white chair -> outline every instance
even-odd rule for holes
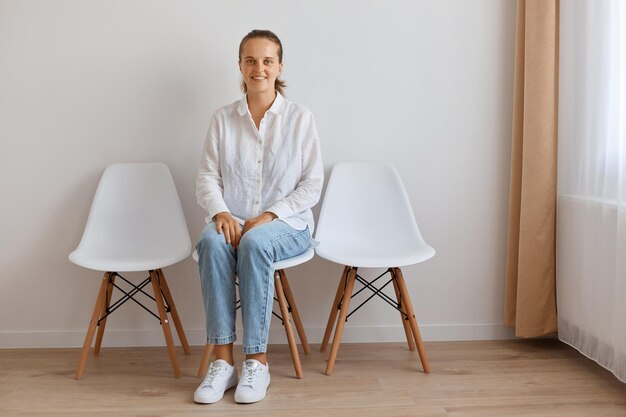
[[[128,164],[115,164],[107,167],[99,183],[79,246],[69,256],[70,261],[83,267],[104,272],[77,368],[76,379],[81,379],[97,326],[98,330],[93,354],[98,356],[108,316],[127,301],[132,300],[160,320],[164,334],[175,377],[180,377],[180,372],[167,313],[171,314],[185,354],[189,354],[189,347],[170,291],[161,268],[183,261],[191,252],[191,243],[180,201],[168,167],[162,163],[132,163]],[[149,277],[138,285],[132,284],[118,273],[131,271],[149,271]],[[153,313],[135,297],[140,293],[156,302],[158,314]],[[114,287],[125,294],[118,300],[111,304],[111,298]],[[127,292],[115,282],[118,277],[133,288]],[[142,290],[148,283],[152,286],[154,297]]]
[[[289,347],[297,378],[303,378],[303,373],[301,364],[289,315],[291,313],[305,354],[309,353],[310,349],[293,294],[286,276],[285,269],[296,266],[308,261],[314,257],[314,248],[310,248],[300,255],[277,262],[273,264],[274,273],[275,293],[274,299],[278,302],[281,314],[272,313],[281,320],[286,332]],[[211,354],[214,346],[211,344],[206,344],[204,352],[198,372],[198,377],[204,377],[208,369]],[[195,250],[192,256],[197,263],[198,259],[198,255]],[[240,307],[239,300],[236,307]]]
[[[413,351],[417,347],[424,372],[429,373],[429,367],[408,291],[400,267],[420,263],[433,257],[436,251],[426,243],[421,235],[414,217],[409,199],[396,170],[391,164],[380,162],[343,162],[335,165],[332,171],[321,209],[316,238],[321,243],[315,250],[320,257],[345,266],[332,307],[320,351],[326,350],[335,321],[339,316],[326,369],[326,375],[332,374],[346,319],[376,294],[400,312],[409,349]],[[359,267],[368,268],[387,268],[386,272],[369,282],[357,273]],[[351,298],[367,288],[374,293],[352,312],[348,314]],[[396,301],[381,291],[391,282],[395,291]],[[379,288],[373,284],[388,273],[391,278]],[[359,281],[364,287],[353,295],[354,281]]]

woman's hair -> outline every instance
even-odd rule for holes
[[[243,51],[243,47],[246,42],[251,39],[256,38],[262,38],[267,39],[278,45],[278,52],[279,64],[282,63],[283,57],[283,49],[282,44],[280,40],[277,35],[272,32],[268,30],[251,30],[241,41],[239,47],[239,62],[241,62],[241,56]],[[280,94],[284,94],[284,90],[287,86],[285,82],[277,77],[275,81],[275,88]],[[247,87],[244,81],[242,79],[241,88],[244,93],[248,92],[247,91]]]

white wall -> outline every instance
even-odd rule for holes
[[[101,274],[75,266],[66,259],[79,242],[98,178],[109,163],[129,161],[162,161],[170,165],[194,241],[202,227],[204,214],[194,200],[194,177],[212,110],[239,98],[239,76],[236,63],[239,39],[252,28],[271,28],[283,39],[288,99],[307,105],[316,115],[327,175],[335,161],[379,158],[394,162],[403,177],[424,237],[439,252],[433,260],[404,270],[425,340],[498,338],[512,335],[502,327],[514,48],[514,2],[509,0],[453,1],[239,1],[5,1],[0,1],[0,155],[2,203],[0,209],[0,346],[81,346]],[[342,267],[318,259],[288,272],[310,340],[319,343]],[[204,316],[196,266],[190,259],[165,270],[191,343],[201,344],[204,337]],[[130,302],[109,319],[104,345],[164,344],[159,323]],[[404,340],[397,313],[380,301],[366,306],[347,323],[344,341]],[[281,341],[284,333],[278,322],[273,324],[273,341]]]

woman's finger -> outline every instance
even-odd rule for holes
[[[230,241],[231,247],[232,245],[235,249],[237,245],[236,231],[238,226],[235,220],[229,222]]]
[[[223,231],[225,236],[225,240],[227,244],[230,244],[231,242],[231,237],[230,228],[228,223],[225,223],[223,227]]]

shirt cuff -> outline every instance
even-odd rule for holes
[[[212,219],[217,214],[221,212],[230,212],[228,208],[224,202],[220,201],[221,202],[215,202],[209,206],[208,211],[209,218]]]
[[[288,204],[283,201],[279,201],[273,205],[269,208],[265,210],[273,213],[278,216],[278,219],[284,219],[289,217],[293,215],[293,211],[289,206]]]

